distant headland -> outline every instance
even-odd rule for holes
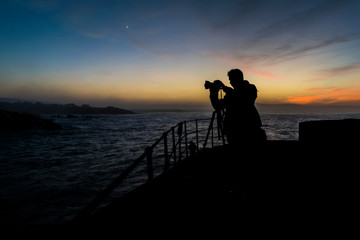
[[[134,114],[134,112],[127,110],[111,106],[105,107],[93,107],[89,105],[85,104],[80,106],[70,103],[71,104],[47,104],[38,102],[18,101],[17,102],[5,101],[4,100],[0,102],[0,110],[10,111],[17,112],[24,112],[36,114]]]

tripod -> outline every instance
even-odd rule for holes
[[[217,121],[218,139],[218,140],[222,140],[223,144],[225,144],[225,139],[223,131],[223,120],[224,110],[217,110],[213,112],[212,116],[207,133],[203,146],[203,148],[205,148],[207,144],[208,139],[211,131],[212,132],[213,132],[213,128],[215,117],[216,116]],[[212,140],[213,142],[213,139]]]

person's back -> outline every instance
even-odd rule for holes
[[[224,98],[224,104],[226,111],[224,122],[224,132],[226,133],[229,143],[234,142],[252,142],[256,140],[257,136],[256,132],[259,131],[262,125],[261,120],[255,105],[254,105],[257,93],[256,87],[245,80],[241,87],[233,90],[226,94]]]

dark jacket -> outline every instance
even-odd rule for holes
[[[255,106],[255,101],[257,97],[257,90],[255,85],[251,84],[246,80],[241,83],[241,86],[236,89],[228,87],[223,87],[223,89],[226,94],[224,99],[218,99],[218,95],[215,91],[210,94],[211,102],[216,111],[217,110],[225,109],[224,126],[224,132],[227,136],[228,140],[236,138],[247,138],[245,139],[253,138],[258,134],[256,134],[260,129],[262,125],[260,116]]]

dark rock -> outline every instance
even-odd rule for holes
[[[325,120],[311,121],[303,122],[299,123],[299,140],[304,143],[330,144],[358,144],[360,141],[360,119],[344,119],[342,120]]]
[[[38,129],[57,130],[62,128],[61,126],[55,123],[51,120],[49,119],[45,119],[39,116],[27,113],[21,113],[8,111],[4,111],[0,110],[0,130],[19,130]]]
[[[78,114],[134,114],[134,112],[127,110],[115,107],[110,106],[106,107],[91,107],[90,105],[86,105],[78,106],[74,104],[64,104],[66,105],[58,104],[47,104],[36,102],[38,103],[24,102],[9,103],[7,102],[0,102],[0,110],[10,111],[23,112],[28,112],[36,114],[49,114],[53,115],[64,114],[64,115],[71,114],[71,115]]]

